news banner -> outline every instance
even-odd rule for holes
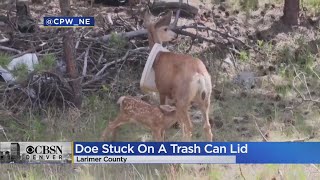
[[[0,163],[52,163],[87,164],[138,164],[143,163],[150,164],[155,163],[168,164],[195,164],[199,163],[204,164],[320,164],[320,142],[0,142]]]

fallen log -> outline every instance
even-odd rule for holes
[[[134,31],[120,33],[116,34],[120,37],[124,37],[122,38],[130,39],[134,37],[142,36],[146,36],[147,34],[147,30],[145,29],[142,29]],[[110,39],[113,35],[111,34],[107,34],[109,35],[105,35],[101,37],[93,38],[88,37],[84,39],[90,40],[99,41],[101,41],[106,42],[110,40]]]
[[[197,8],[194,6],[184,3],[181,4],[181,8],[180,6],[180,2],[174,2],[156,1],[158,2],[154,2],[150,8],[150,11],[154,14],[159,14],[168,10],[173,10],[173,12],[177,12],[179,9],[181,10],[180,15],[181,17],[190,18],[194,18],[198,13],[198,8]]]

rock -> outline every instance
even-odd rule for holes
[[[217,8],[222,11],[226,11],[226,8],[223,6],[221,5]]]
[[[243,88],[247,90],[252,89],[255,87],[255,77],[253,72],[241,72],[234,78],[233,82]]]
[[[231,66],[233,65],[233,63],[230,58],[228,55],[224,61],[226,63]]]
[[[215,120],[210,119],[212,118],[209,119],[210,125],[215,127],[215,128],[219,129],[223,126],[223,122],[220,117],[216,117],[218,118],[215,118]]]

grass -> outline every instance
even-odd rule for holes
[[[316,14],[320,12],[320,0],[304,0],[303,3],[304,6],[308,8],[308,10]]]
[[[16,77],[18,82],[22,82],[27,80],[29,71],[27,65],[25,64],[20,64],[16,66],[12,71],[13,76],[15,76]]]
[[[249,61],[250,57],[248,52],[244,51],[240,51],[239,58],[242,62],[245,62]]]
[[[118,49],[124,49],[127,44],[127,40],[126,40],[122,37],[118,35],[115,33],[111,33],[111,38],[110,36],[109,44],[108,44],[111,48]]]
[[[1,65],[4,69],[10,62],[10,56],[9,55],[4,53],[0,53],[0,67]]]
[[[75,165],[74,167],[67,165],[60,166],[54,165],[1,165],[0,171],[4,172],[3,179],[110,179],[173,179],[220,179],[235,179],[240,176],[239,165],[178,165],[175,167],[168,165]],[[110,100],[96,96],[88,96],[84,102],[84,108],[79,117],[76,111],[72,111],[63,112],[53,109],[48,109],[47,114],[41,115],[27,114],[19,120],[22,122],[28,122],[27,128],[22,127],[16,120],[8,118],[0,120],[0,124],[4,125],[10,140],[35,141],[93,141],[97,140],[100,134],[109,121],[113,119],[118,111],[118,107]],[[269,102],[260,103],[264,100],[258,101],[254,96],[246,98],[238,98],[232,95],[234,91],[228,91],[226,95],[230,97],[224,102],[215,102],[212,107],[213,108],[213,115],[221,115],[224,123],[222,128],[213,130],[215,137],[217,141],[259,141],[261,138],[250,117],[248,122],[244,121],[235,122],[233,117],[239,117],[243,116],[247,113],[256,113],[258,124],[262,127],[267,126],[268,121],[264,118],[268,114],[274,114],[277,109],[271,108]],[[294,165],[289,167],[284,165],[241,165],[242,171],[245,176],[250,179],[266,179],[278,176],[278,169],[283,173],[284,178],[293,179],[300,178],[305,179],[308,177],[307,172],[313,170],[303,165]],[[309,114],[305,117],[301,117],[302,112],[296,112],[294,116],[296,120],[294,127],[285,127],[282,134],[277,134],[280,129],[271,129],[272,139],[276,141],[280,139],[290,139],[298,136],[303,137],[312,131],[310,124],[306,123],[305,119],[309,119],[313,123],[319,116],[320,112],[315,109],[311,109]],[[118,132],[117,141],[140,141],[139,135],[151,133],[150,132],[136,125],[127,125],[121,127]],[[282,122],[280,119],[282,112],[278,115],[272,117],[272,122],[281,126]],[[195,133],[201,133],[202,124],[195,124]],[[177,134],[177,130],[172,129],[169,136]],[[318,122],[311,127],[315,130],[320,126]],[[195,137],[195,141],[202,141],[201,137]],[[263,112],[270,108],[270,112]],[[248,130],[241,130],[244,126]],[[305,132],[302,134],[295,134],[298,132]],[[5,141],[1,135],[0,140]],[[179,140],[176,136],[174,140]],[[251,172],[256,170],[256,174]]]
[[[4,165],[6,169],[2,175],[2,179],[15,179],[22,180],[50,179],[54,180],[67,179],[78,179],[82,180],[99,179],[149,179],[153,180],[164,179],[173,179],[172,176],[176,179],[202,179],[206,180],[208,179],[212,180],[227,179],[239,179],[241,176],[239,171],[239,165],[229,165],[225,166],[215,165],[189,165],[177,167],[175,169],[169,165],[81,165],[73,167],[64,165],[60,166],[56,165],[22,165],[17,168],[12,165]],[[265,165],[240,165],[244,177],[247,179],[270,179],[274,178],[279,179],[281,178],[286,179],[312,179],[316,178],[316,170],[314,167],[303,165],[272,165],[267,164]],[[308,175],[306,171],[315,172]],[[16,172],[13,170],[19,170]]]
[[[291,89],[292,91],[292,87],[289,85],[279,85],[275,87],[275,89],[277,93],[283,95],[281,96],[286,96]]]
[[[35,71],[48,71],[53,69],[56,65],[56,58],[51,54],[46,54],[48,55],[43,56],[42,60],[35,66]]]

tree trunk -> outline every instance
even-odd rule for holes
[[[299,0],[285,0],[285,2],[283,12],[284,15],[283,15],[282,19],[284,23],[284,24],[291,25],[298,25],[299,9]]]
[[[30,13],[29,6],[29,5],[28,1],[24,1],[18,0],[16,1],[17,19],[17,23],[19,31],[23,33],[31,33],[35,32],[36,28],[36,24]]]
[[[66,28],[62,30],[65,32],[65,33],[63,37],[63,44],[64,58],[66,62],[67,69],[67,73],[69,77],[72,81],[70,83],[71,86],[73,91],[73,95],[72,99],[75,106],[80,109],[81,108],[82,100],[82,96],[81,79],[79,78],[79,74],[76,63],[75,54],[75,53],[74,33],[72,28]],[[70,0],[59,0],[61,12],[62,16],[71,16],[70,4]]]

